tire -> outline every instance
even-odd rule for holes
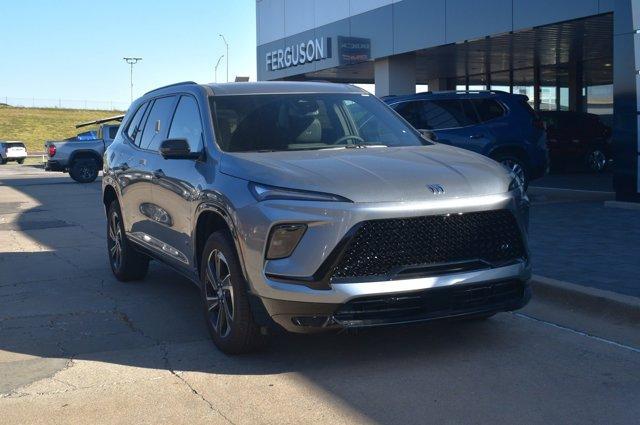
[[[607,158],[603,151],[599,149],[593,149],[585,156],[585,162],[588,169],[592,172],[596,173],[600,173],[604,171],[606,167],[607,163]]]
[[[0,165],[3,165],[7,163],[7,160],[1,156],[0,157]]]
[[[523,160],[519,157],[514,155],[508,154],[499,154],[492,158],[506,167],[515,173],[522,180],[525,190],[528,189],[529,183],[529,173],[528,168]]]
[[[123,223],[121,210],[117,201],[113,201],[109,206],[107,218],[107,251],[112,272],[117,279],[124,282],[136,280],[142,280],[147,274],[149,263],[149,258],[136,250],[126,237]]]
[[[96,180],[98,173],[98,162],[94,159],[78,159],[73,162],[70,168],[69,173],[72,179],[80,183],[90,183]]]
[[[22,165],[24,162],[25,161],[24,158],[22,159],[18,159],[17,162],[18,164]]]
[[[227,232],[215,232],[209,237],[203,250],[200,275],[201,287],[201,295],[206,323],[211,337],[215,345],[223,352],[227,354],[240,354],[255,351],[264,347],[267,341],[267,336],[261,333],[261,329],[254,321],[249,302],[247,291],[248,285],[243,276],[234,244]]]

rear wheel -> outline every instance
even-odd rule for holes
[[[599,149],[593,149],[587,154],[586,159],[586,164],[590,171],[597,173],[603,172],[606,167],[607,161],[606,155]]]
[[[98,175],[98,165],[96,159],[79,159],[74,161],[70,168],[69,173],[72,179],[80,183],[89,183],[95,181]]]
[[[2,165],[6,164],[7,160],[1,156],[0,157],[0,165]]]
[[[19,164],[23,164],[25,160],[24,159],[23,157],[22,159],[18,159],[17,162]]]
[[[121,211],[117,201],[113,201],[110,206],[108,212],[107,235],[107,242],[108,254],[112,271],[118,280],[122,281],[141,280],[146,276],[149,264],[149,258],[145,255],[137,251],[127,239],[125,234]]]
[[[201,293],[207,326],[212,339],[216,346],[222,351],[228,354],[238,354],[250,352],[263,347],[267,340],[266,335],[262,334],[260,328],[255,322],[250,308],[247,291],[247,284],[243,276],[233,242],[226,232],[216,232],[209,237],[203,251],[201,273]]]

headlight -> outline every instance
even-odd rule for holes
[[[306,224],[281,224],[273,227],[269,239],[266,259],[270,260],[286,258],[291,255],[299,243],[307,228]]]
[[[336,195],[318,192],[307,191],[269,186],[252,182],[249,184],[249,188],[257,201],[274,200],[290,200],[313,201],[336,202],[353,202],[346,198]]]

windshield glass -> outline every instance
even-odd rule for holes
[[[429,143],[373,96],[366,94],[276,94],[215,96],[210,99],[217,139],[221,149],[228,152],[310,150],[336,148],[388,146],[419,146]]]

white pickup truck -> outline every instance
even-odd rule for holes
[[[62,141],[46,141],[44,147],[48,157],[44,170],[53,171],[68,172],[75,181],[82,183],[93,182],[97,177],[99,171],[102,167],[102,160],[105,149],[113,142],[120,124],[106,124],[110,122],[120,122],[124,115],[116,116],[94,121],[78,124],[77,128],[100,124],[96,140],[82,140],[78,138],[73,138]]]

